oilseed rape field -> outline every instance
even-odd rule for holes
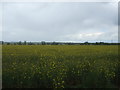
[[[118,59],[118,45],[3,45],[2,48],[2,87],[5,88],[118,88],[120,85],[120,80],[119,82],[120,76],[120,62]]]

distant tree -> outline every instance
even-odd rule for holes
[[[103,45],[104,43],[105,42],[100,42],[100,45]]]
[[[72,45],[74,43],[67,43],[67,45]]]
[[[84,42],[85,45],[88,45],[90,43],[88,42]]]
[[[9,41],[7,44],[8,45],[10,45]]]
[[[24,41],[24,45],[28,44],[26,43],[28,42]]]
[[[99,45],[99,42],[94,43],[97,45]]]
[[[19,40],[18,45],[22,45],[22,42],[20,41]]]
[[[4,43],[4,41],[2,41],[2,46]]]
[[[31,42],[29,42],[28,45],[33,45],[33,43]]]
[[[53,43],[52,41],[52,45],[58,45],[60,43],[58,43],[54,41]]]
[[[16,43],[13,44],[16,45]]]
[[[47,43],[45,41],[41,41],[41,44],[44,45]]]
[[[40,45],[38,42],[37,45]]]

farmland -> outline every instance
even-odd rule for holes
[[[120,65],[119,67],[120,62],[118,59],[118,46],[116,45],[3,45],[2,48],[2,78],[3,88],[116,88],[120,86],[119,84],[119,80],[120,76],[119,77],[120,69]]]

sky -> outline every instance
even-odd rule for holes
[[[0,27],[2,27],[2,40],[5,41],[50,41],[79,42],[83,42],[87,41],[92,42],[100,41],[109,42],[114,42],[118,41],[118,8],[114,3],[96,2],[47,2],[31,3],[29,2],[25,3],[19,2],[21,3],[7,3],[9,2],[2,4],[2,23],[0,23]]]

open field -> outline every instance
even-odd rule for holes
[[[119,77],[120,71],[120,62],[118,59],[118,46],[116,45],[3,45],[2,60],[2,65],[3,73],[2,71],[3,83],[3,88],[14,88],[42,88],[46,87],[47,88],[51,87],[52,88],[90,88],[115,88],[120,86],[118,83],[120,83],[119,81],[120,75]]]

